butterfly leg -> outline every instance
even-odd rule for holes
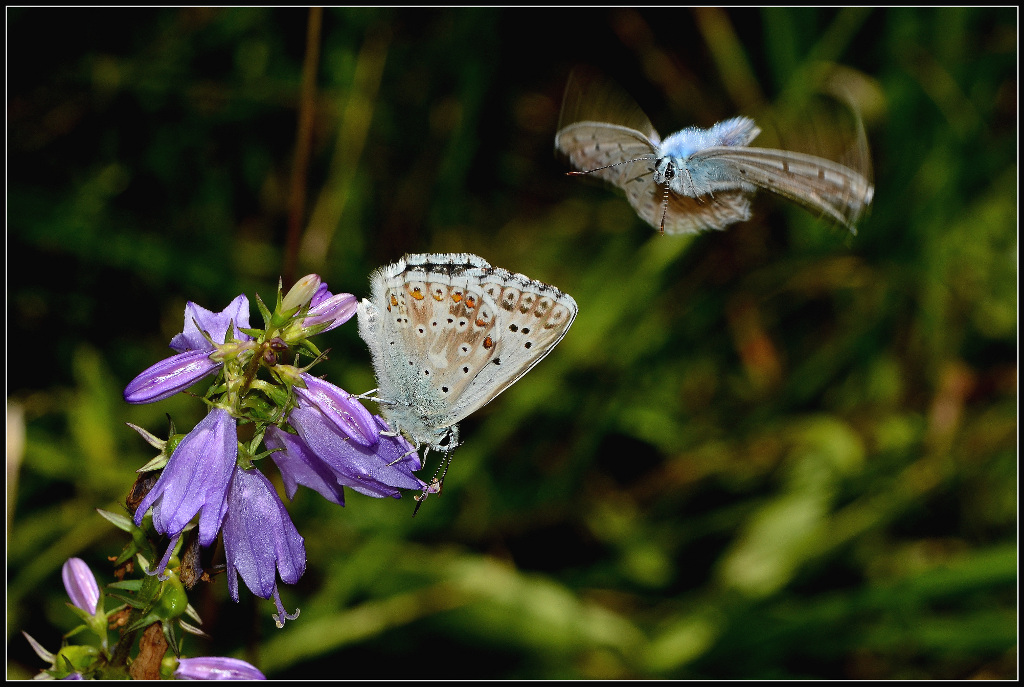
[[[369,400],[377,403],[381,403],[381,400],[374,395],[380,390],[376,388],[360,394],[353,396],[357,399],[364,400]]]
[[[418,446],[390,463],[387,464],[386,467],[390,467],[395,465],[403,461],[408,457],[412,455],[416,455],[418,452]],[[384,432],[383,431],[379,434],[387,436],[396,436],[398,435],[397,431],[396,433]],[[429,446],[426,450],[429,451]],[[426,451],[424,457],[425,459]]]

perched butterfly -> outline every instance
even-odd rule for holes
[[[639,107],[609,84],[577,77],[575,73],[569,78],[555,141],[556,149],[568,156],[575,171],[569,175],[591,174],[625,190],[628,200],[640,217],[665,234],[690,233],[708,229],[719,229],[750,218],[750,197],[759,187],[785,197],[854,230],[856,222],[873,197],[873,187],[862,174],[839,163],[803,153],[748,146],[761,131],[749,117],[734,117],[704,129],[689,127],[662,139]]]
[[[573,298],[554,287],[489,265],[484,259],[470,254],[413,254],[375,271],[371,277],[371,298],[362,300],[358,310],[359,333],[369,347],[378,384],[377,394],[382,415],[395,430],[405,434],[416,444],[447,452],[458,444],[457,423],[507,389],[549,353],[564,336],[579,310]],[[427,490],[437,492],[444,475]]]

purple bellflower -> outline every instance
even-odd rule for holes
[[[346,391],[330,383],[306,373],[301,373],[300,377],[306,388],[295,385],[294,389],[297,399],[299,408],[313,408],[319,411],[327,421],[348,438],[364,446],[372,446],[378,442],[379,429],[371,413],[353,396]]]
[[[179,659],[178,666],[174,672],[174,677],[181,679],[220,680],[248,680],[255,679],[262,680],[266,679],[263,673],[247,662],[237,659],[226,657],[198,657]]]
[[[208,548],[223,530],[230,597],[238,601],[238,577],[258,597],[275,600],[278,626],[295,616],[285,613],[277,583],[295,584],[303,574],[306,562],[304,543],[270,481],[253,465],[266,455],[255,445],[239,446],[237,424],[252,423],[282,475],[287,496],[292,499],[300,484],[313,489],[335,504],[344,505],[344,486],[374,497],[400,497],[402,488],[437,493],[413,474],[423,466],[414,447],[344,390],[306,372],[322,355],[308,337],[334,328],[351,319],[357,309],[357,299],[351,293],[332,294],[316,274],[302,277],[279,301],[273,312],[257,298],[266,329],[261,332],[249,328],[249,300],[241,294],[219,313],[187,303],[183,331],[169,343],[176,354],[150,367],[128,385],[123,396],[129,403],[146,403],[165,399],[208,376],[221,373],[205,400],[213,410],[166,455],[167,443],[150,439],[162,452],[142,470],[163,469],[151,490],[143,496],[133,515],[137,527],[150,511],[154,530],[172,539],[161,560],[146,572],[164,577],[171,555],[186,527],[198,516],[198,544]],[[313,357],[313,363],[303,368],[298,360],[303,353]],[[217,664],[183,664],[195,666],[217,673]]]
[[[417,452],[404,437],[381,433],[376,445],[368,447],[350,440],[338,430],[335,424],[325,421],[324,414],[315,408],[298,407],[289,414],[289,421],[298,433],[298,437],[282,431],[267,432],[266,441],[268,448],[283,448],[270,455],[283,475],[289,499],[294,495],[298,483],[317,491],[333,502],[343,505],[340,486],[347,486],[361,493],[375,497],[400,497],[400,489],[422,490],[426,484],[412,473],[422,467]],[[388,431],[388,426],[379,416],[372,416],[378,432]]]
[[[127,402],[137,404],[154,402],[168,398],[218,370],[224,362],[212,359],[210,355],[217,351],[217,344],[225,344],[230,324],[234,324],[232,335],[235,342],[248,342],[252,338],[240,332],[238,328],[247,328],[249,324],[249,303],[245,295],[239,295],[221,313],[215,313],[190,302],[186,305],[183,331],[171,340],[170,347],[179,353],[154,364],[130,382],[123,393]],[[208,332],[213,344],[204,336],[202,331]]]
[[[147,510],[153,507],[153,525],[157,532],[170,536],[172,541],[156,571],[162,573],[180,534],[195,515],[199,514],[199,543],[204,546],[210,546],[216,538],[227,511],[227,495],[237,458],[238,444],[235,419],[224,409],[214,408],[176,447],[156,484],[139,504],[134,519],[136,526],[140,525]]]
[[[238,575],[255,595],[265,599],[274,598],[278,611],[275,618],[280,628],[287,619],[293,619],[298,616],[285,613],[277,588],[277,575],[287,584],[295,584],[305,571],[306,558],[303,539],[297,531],[273,486],[257,469],[246,470],[236,466],[228,495],[228,508],[224,523],[224,541],[229,592],[233,600],[238,601]]]

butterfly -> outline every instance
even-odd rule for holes
[[[741,116],[725,120],[705,129],[689,127],[661,139],[647,117],[633,101],[608,83],[579,77],[574,72],[568,81],[555,143],[556,149],[567,156],[575,170],[570,175],[592,174],[622,189],[638,215],[656,229],[668,234],[691,233],[708,229],[719,229],[750,218],[750,197],[759,188],[778,194],[853,230],[857,221],[872,199],[874,187],[862,174],[842,164],[808,154],[768,148],[748,147],[761,130],[751,118]]]
[[[382,416],[395,431],[405,434],[416,444],[447,453],[458,444],[458,422],[502,393],[545,357],[564,337],[579,310],[573,298],[552,286],[491,265],[476,255],[462,253],[440,254],[408,254],[395,263],[380,268],[371,275],[371,298],[362,300],[357,311],[359,333],[369,348],[378,385],[376,390]],[[430,493],[439,491],[443,476],[431,484]]]

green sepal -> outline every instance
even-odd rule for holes
[[[270,329],[277,330],[281,329],[288,325],[304,308],[308,308],[308,303],[307,306],[300,306],[290,310],[282,312],[276,311],[271,318]]]
[[[304,339],[294,344],[296,346],[294,347],[302,349],[308,353],[314,360],[314,363],[318,361],[314,359],[320,358],[323,354],[309,339]],[[324,325],[325,328],[328,325]]]
[[[248,335],[258,340],[265,332],[265,330],[257,328],[238,328],[239,331]]]
[[[131,519],[123,515],[97,508],[97,511],[102,517],[119,529],[130,533],[138,529],[134,524]]]
[[[137,598],[124,592],[117,590],[111,590],[107,593],[110,598],[113,598],[134,609],[141,609],[148,605],[148,604],[142,602]]]
[[[268,325],[271,320],[271,314],[269,310],[258,293],[255,296],[257,307],[260,313],[265,327]],[[278,297],[278,304],[281,300],[280,281],[279,280]],[[258,339],[260,335],[256,335]],[[261,335],[262,331],[260,331]]]
[[[140,630],[152,624],[161,620],[159,616],[151,612],[137,621],[128,626],[125,630],[125,632],[130,632]]]
[[[113,589],[137,592],[141,591],[143,580],[139,579],[132,579],[128,580],[124,580],[112,583],[106,586],[107,589]]]
[[[168,643],[170,649],[176,658],[180,658],[181,650],[180,643],[176,632],[175,631],[175,623],[165,622],[162,625],[163,633]]]
[[[138,543],[134,541],[125,546],[118,558],[114,562],[114,567],[119,567],[132,558],[139,550]]]
[[[183,631],[190,634],[209,639],[213,638],[212,637],[199,628],[183,620],[179,619],[178,623]]]

